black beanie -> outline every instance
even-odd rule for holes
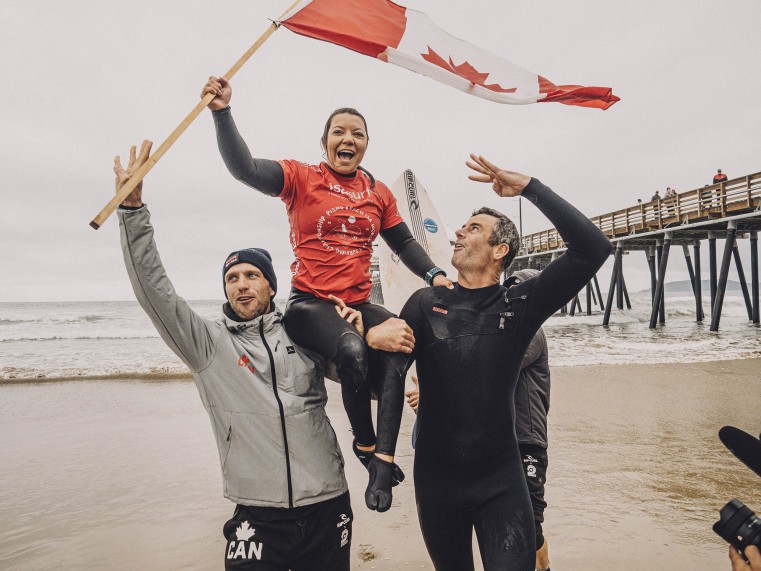
[[[277,292],[277,281],[269,252],[261,248],[250,248],[232,252],[228,255],[223,265],[223,286],[224,284],[224,277],[228,269],[234,265],[241,263],[248,263],[255,266],[260,270],[272,289]]]

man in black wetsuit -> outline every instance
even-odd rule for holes
[[[453,290],[437,287],[417,291],[409,300],[400,314],[414,332],[416,343],[412,356],[396,354],[395,359],[416,362],[423,397],[418,408],[419,427],[414,468],[417,506],[421,528],[428,551],[437,570],[465,571],[473,568],[472,531],[475,527],[484,568],[488,571],[534,570],[535,544],[532,510],[514,429],[514,393],[523,357],[533,336],[545,320],[568,301],[592,278],[611,252],[610,242],[587,218],[535,178],[498,168],[480,156],[471,155],[472,180],[491,183],[496,194],[505,197],[522,196],[537,206],[557,228],[569,249],[536,276],[506,290],[498,280],[517,252],[520,240],[514,225],[504,214],[482,207],[457,231],[452,263],[458,271],[458,282]]]

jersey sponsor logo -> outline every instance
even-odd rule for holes
[[[253,375],[255,372],[255,368],[253,364],[250,360],[247,355],[243,354],[239,358],[237,363],[239,367],[246,367]]]
[[[246,559],[250,560],[254,558],[258,560],[262,560],[263,542],[250,541],[255,534],[255,529],[250,527],[249,521],[243,521],[236,530],[236,540],[232,540],[228,543],[228,547],[226,556],[227,560]]]
[[[354,200],[360,200],[370,198],[371,194],[369,187],[366,187],[364,191],[358,192],[352,192],[348,191],[342,186],[338,184],[329,183],[330,190],[334,192],[350,198]]]
[[[443,314],[448,314],[448,310],[434,306],[433,305],[432,309],[435,313],[436,312]]]
[[[351,256],[366,248],[370,247],[377,234],[377,229],[371,217],[362,210],[358,208],[342,206],[337,206],[327,210],[324,215],[319,218],[316,231],[317,237],[325,249],[346,256]]]
[[[438,227],[437,223],[433,220],[429,218],[426,218],[423,223],[424,225],[425,230],[429,232],[430,233],[434,234],[438,231]]]
[[[343,547],[347,545],[349,540],[349,530],[345,528],[344,528],[342,532],[341,533],[341,540],[340,547]]]

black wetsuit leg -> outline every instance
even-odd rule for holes
[[[338,316],[333,303],[294,289],[288,302],[284,322],[289,337],[298,345],[317,352],[334,363],[342,386],[342,399],[357,442],[363,445],[376,445],[376,436],[373,427],[370,403],[371,391],[378,395],[378,439],[376,452],[393,455],[400,425],[403,406],[403,370],[389,358],[391,354],[368,349],[354,327]],[[351,306],[362,313],[365,331],[395,316],[381,306],[369,303]]]
[[[474,569],[472,550],[472,533],[475,529],[485,571],[525,571],[534,569],[534,543],[531,506],[525,489],[526,484],[519,467],[514,459],[510,458],[496,465],[482,468],[446,465],[445,463],[415,462],[415,487],[419,520],[427,549],[437,571],[468,571]]]

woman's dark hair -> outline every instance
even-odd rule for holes
[[[363,115],[357,110],[354,108],[343,107],[345,108],[340,108],[333,111],[328,118],[324,128],[323,134],[321,139],[323,146],[327,146],[327,136],[334,117],[339,114],[350,114],[359,117],[363,122],[367,139],[369,142],[369,134],[367,126],[367,122]],[[369,178],[371,182],[371,189],[374,190],[375,180],[372,174],[361,166],[357,168],[364,172]]]

